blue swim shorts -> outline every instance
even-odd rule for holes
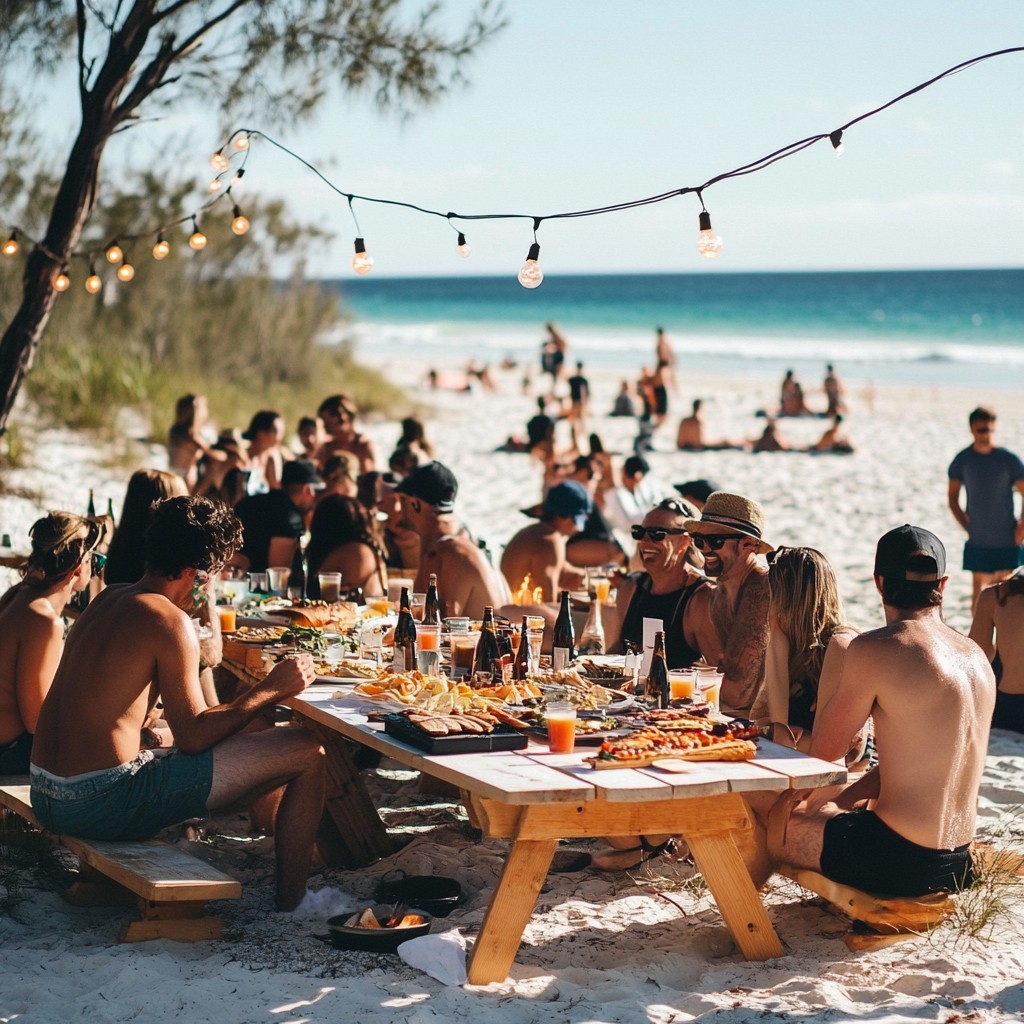
[[[1024,563],[1024,546],[1014,546],[986,547],[967,541],[964,546],[963,559],[963,568],[969,571],[983,573],[990,573],[1013,570]]]
[[[163,828],[190,818],[208,816],[207,801],[213,782],[213,752],[209,750],[192,756],[175,751],[157,758],[152,750],[143,750],[129,762],[111,768],[66,779],[51,775],[33,765],[31,769],[31,803],[40,823],[50,831],[90,839],[117,841],[130,841],[150,838]]]

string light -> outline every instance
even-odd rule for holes
[[[698,254],[707,259],[713,259],[720,255],[723,245],[722,240],[714,231],[711,224],[710,214],[703,209],[699,215],[699,232],[696,246]]]
[[[105,256],[106,259],[111,265],[120,263],[124,259],[124,254],[119,244],[115,241],[106,249]]]
[[[223,184],[220,178],[213,178],[210,182],[207,188],[210,194],[217,193],[222,188]]]
[[[223,155],[222,151],[218,150],[211,156],[210,161],[211,166],[217,173],[221,173],[227,170],[230,165],[229,159]]]
[[[87,292],[91,294],[97,294],[102,288],[102,280],[96,272],[94,264],[90,263],[89,275],[86,280],[84,286]]]
[[[188,243],[191,248],[196,251],[202,250],[206,247],[208,240],[206,235],[199,229],[196,217],[192,216],[192,222],[193,232],[190,237]]]
[[[126,261],[119,265],[116,274],[119,281],[127,283],[133,280],[136,272],[133,265]]]
[[[458,235],[456,249],[455,248],[456,253],[459,257],[466,258],[470,255],[471,249],[466,240],[465,234],[460,232]]]
[[[158,234],[157,241],[154,246],[152,252],[154,259],[161,261],[165,259],[169,254],[171,249],[170,245],[166,240],[161,232]]]
[[[241,236],[247,233],[250,228],[250,222],[241,212],[239,206],[235,205],[232,212],[232,217],[231,228],[234,234]]]
[[[249,134],[245,132],[237,134],[233,140],[233,144],[236,150],[240,151],[244,151],[248,149],[250,144]]]
[[[52,285],[55,291],[60,292],[66,292],[70,286],[70,279],[66,272],[66,269],[62,268],[52,279]]]
[[[357,275],[364,276],[370,273],[373,268],[374,262],[373,257],[366,252],[364,239],[360,237],[355,239],[355,252],[352,259],[352,269]]]
[[[830,133],[829,138],[833,147],[835,157],[841,157],[846,150],[842,141],[843,133],[842,129],[838,129]]]
[[[245,173],[245,168],[239,168],[231,180],[230,188],[236,187],[241,183]]]
[[[5,256],[12,257],[17,255],[20,250],[19,233],[17,229],[13,229],[11,235],[0,247],[0,251]]]
[[[538,261],[540,249],[539,243],[535,241],[530,247],[525,261],[518,274],[519,282],[524,288],[531,289],[537,288],[543,281],[544,277],[543,272]]]

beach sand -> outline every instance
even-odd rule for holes
[[[248,837],[243,819],[219,819],[202,826],[203,844],[189,843],[180,828],[166,834],[244,881],[244,897],[218,906],[227,932],[221,943],[116,945],[115,938],[126,911],[73,908],[63,903],[47,875],[28,867],[17,870],[22,900],[0,911],[0,1021],[100,1021],[335,1022],[375,1015],[397,1022],[490,1018],[522,1024],[535,1021],[598,1022],[745,1021],[1010,1021],[1024,1017],[1024,945],[1019,881],[998,890],[1011,909],[976,939],[949,923],[928,937],[868,953],[851,954],[841,940],[847,925],[794,885],[775,878],[766,901],[786,954],[775,962],[747,963],[737,955],[720,919],[687,867],[660,861],[632,874],[551,873],[508,981],[483,988],[445,986],[391,956],[338,952],[315,938],[329,913],[368,904],[378,877],[392,869],[457,877],[467,896],[465,903],[434,929],[457,928],[471,940],[479,926],[507,848],[503,841],[479,841],[458,804],[419,793],[415,775],[387,761],[367,779],[391,830],[411,840],[399,853],[361,872],[319,871],[311,878],[309,902],[295,915],[273,912],[271,843]],[[729,452],[688,454],[670,451],[680,408],[700,396],[710,436],[755,437],[763,425],[753,411],[773,405],[778,381],[686,380],[651,460],[657,477],[667,483],[703,476],[764,503],[771,543],[816,545],[836,564],[850,620],[862,629],[880,625],[881,609],[870,578],[874,543],[882,531],[909,521],[935,530],[950,551],[945,619],[960,630],[969,626],[970,577],[959,569],[962,538],[946,507],[946,466],[968,439],[966,413],[982,401],[999,411],[997,442],[1024,451],[1024,412],[1015,411],[1009,395],[879,388],[851,395],[847,426],[858,451],[848,457]],[[415,395],[428,408],[428,435],[461,481],[460,510],[495,552],[527,520],[518,510],[538,500],[540,468],[525,455],[493,452],[509,433],[520,432],[533,407],[514,373],[499,377],[500,393]],[[130,468],[110,468],[101,451],[67,431],[45,431],[38,437],[31,465],[5,473],[0,528],[22,540],[31,522],[48,508],[82,509],[91,485],[102,508],[109,493],[117,505]],[[980,799],[979,829],[1006,832],[1018,849],[1024,841],[1024,736],[994,732]],[[592,424],[611,451],[629,452],[635,425],[600,416]],[[823,420],[780,421],[788,439],[805,444],[820,436]],[[595,410],[609,409],[618,379],[593,373]],[[365,424],[385,456],[399,434],[395,422]],[[423,367],[403,364],[404,383],[417,384]],[[138,464],[162,465],[162,453],[140,451]]]

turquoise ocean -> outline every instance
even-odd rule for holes
[[[354,340],[359,358],[380,364],[406,356],[445,369],[461,369],[469,359],[495,364],[507,357],[536,366],[545,322],[554,321],[570,341],[570,358],[632,374],[652,358],[655,326],[665,327],[684,371],[774,377],[787,367],[810,379],[819,376],[824,363],[831,361],[848,381],[1016,389],[1024,380],[1024,269],[853,272],[549,275],[537,290],[524,290],[513,277],[367,278],[323,282],[339,291],[349,322],[340,332]]]

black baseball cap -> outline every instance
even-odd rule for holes
[[[437,508],[438,512],[448,513],[453,511],[458,488],[457,479],[450,469],[439,462],[435,461],[418,467],[400,481],[395,490],[398,493],[419,499]]]
[[[318,473],[313,463],[306,460],[296,459],[285,462],[282,470],[281,479],[282,488],[292,485],[308,485],[316,489],[321,489],[325,487],[325,483]]]
[[[944,546],[937,536],[923,528],[906,524],[883,535],[877,543],[874,567],[874,574],[888,580],[901,580],[919,582],[937,582],[945,576],[946,556]]]

